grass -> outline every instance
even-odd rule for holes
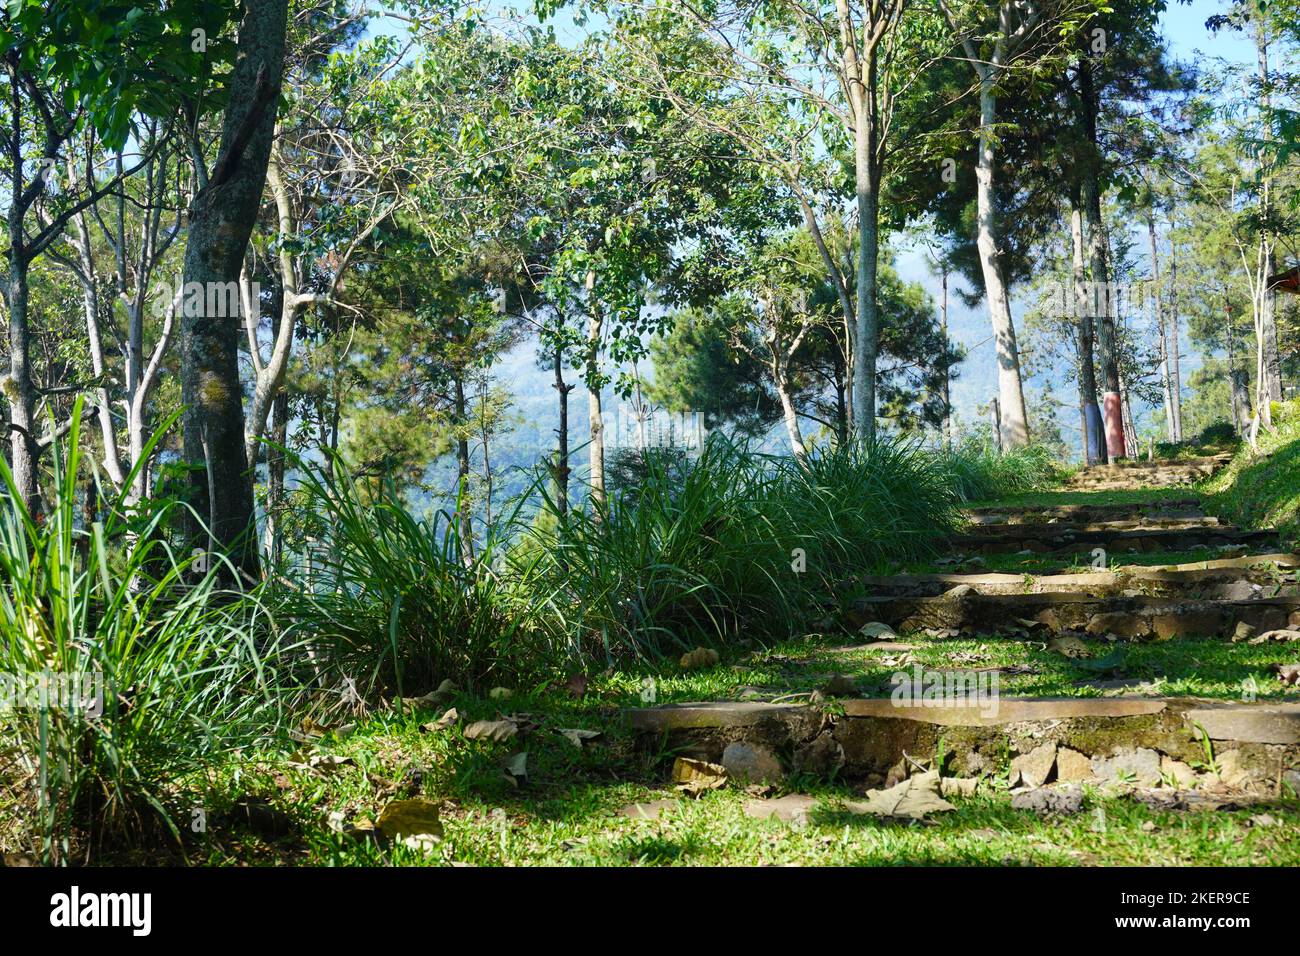
[[[1266,808],[1274,825],[1257,825],[1261,811],[1159,812],[1112,793],[1089,789],[1084,814],[1046,819],[1011,808],[996,775],[952,811],[912,825],[847,814],[840,804],[860,794],[845,784],[795,777],[785,785],[820,801],[806,826],[746,815],[750,795],[732,788],[687,800],[666,783],[673,752],[637,745],[618,713],[639,703],[650,680],[658,703],[711,699],[799,699],[836,674],[850,677],[864,695],[886,695],[892,673],[912,667],[997,668],[1003,696],[1097,696],[1115,692],[1094,684],[1099,677],[1144,680],[1126,691],[1237,700],[1247,679],[1260,700],[1294,700],[1270,669],[1295,655],[1286,645],[1232,645],[1206,639],[1128,645],[1100,671],[1017,636],[938,640],[908,634],[909,651],[842,650],[845,635],[807,633],[808,621],[833,614],[858,573],[932,564],[935,542],[957,525],[960,502],[939,459],[908,444],[884,444],[811,459],[803,465],[757,458],[731,446],[711,445],[698,467],[678,461],[658,471],[648,459],[633,494],[615,497],[606,511],[526,526],[511,514],[466,554],[453,510],[418,518],[383,490],[313,471],[301,490],[318,548],[312,567],[283,567],[274,595],[220,602],[207,618],[180,597],[175,636],[133,644],[156,671],[150,701],[179,686],[189,712],[150,707],[130,729],[142,755],[123,788],[132,808],[155,801],[171,823],[169,838],[121,839],[123,819],[99,817],[95,825],[117,837],[94,845],[95,862],[350,865],[696,865],[814,864],[1294,865],[1300,862],[1300,810],[1292,804]],[[392,800],[418,794],[439,802],[444,834],[430,853],[338,833],[341,823],[365,826]],[[1051,492],[1033,472],[1009,469],[984,487],[1017,506],[1187,497],[1187,489],[1100,494]],[[280,693],[233,695],[227,682],[253,660],[239,648],[261,648],[277,632],[279,641],[310,640],[312,668],[297,653],[278,671]],[[158,568],[117,554],[99,563],[62,544],[58,566],[84,584],[145,579]],[[507,744],[465,738],[467,722],[504,716],[523,720],[526,732]],[[59,499],[68,512],[33,541],[110,541],[75,529],[72,484]],[[0,846],[28,848],[13,835],[34,830],[12,798],[0,806]],[[678,650],[704,644],[723,651],[718,666],[684,672],[675,661]],[[395,705],[392,698],[429,690],[448,676],[460,686],[436,706]],[[70,815],[37,823],[48,834],[81,833],[84,803],[64,795]],[[282,735],[277,707],[290,692],[315,701]],[[616,812],[630,803],[670,800],[662,819],[635,821]],[[1006,554],[986,564],[1027,572],[1061,561]],[[348,710],[320,706],[348,679],[363,691]],[[90,763],[80,786],[92,793],[113,779],[105,763]],[[71,636],[109,625],[87,612],[64,627]],[[190,677],[166,648],[188,657],[195,647],[203,678]],[[558,731],[568,727],[602,733],[579,749]],[[1134,554],[1131,563],[1176,563],[1195,555]],[[523,781],[503,770],[520,751],[528,754]],[[209,824],[198,832],[175,824],[197,810]],[[450,706],[462,722],[444,730],[430,726]],[[79,839],[68,840],[45,858],[67,862]],[[108,617],[126,635],[143,626],[121,613]],[[24,554],[12,535],[1,548],[12,562]],[[208,738],[192,738],[197,718],[209,721]],[[26,630],[12,626],[9,644],[22,647]],[[579,692],[564,677],[579,670],[586,682]],[[63,764],[85,736],[65,741]],[[17,749],[36,749],[30,730]],[[149,626],[172,634],[156,613]],[[1114,650],[1098,641],[1094,659]]]
[[[214,865],[255,862],[346,865],[609,865],[1060,865],[1294,865],[1300,862],[1300,809],[1293,804],[1242,811],[1163,813],[1099,790],[1089,790],[1082,815],[1045,819],[1011,808],[996,779],[972,798],[953,798],[959,809],[918,825],[856,816],[838,810],[841,801],[859,796],[849,786],[793,780],[791,786],[820,800],[807,825],[753,819],[743,811],[751,797],[735,788],[709,793],[696,800],[679,796],[664,781],[672,753],[638,750],[612,711],[635,700],[642,672],[622,671],[594,677],[582,700],[554,688],[520,689],[505,702],[464,693],[450,702],[469,720],[524,713],[538,725],[521,741],[502,744],[466,740],[460,730],[421,731],[438,710],[404,714],[385,710],[354,729],[321,737],[310,749],[348,759],[336,769],[325,773],[288,762],[288,750],[224,769],[225,806],[250,796],[267,801],[293,821],[293,832],[276,840],[221,826],[191,839],[189,860]],[[331,813],[355,823],[375,819],[388,801],[424,793],[442,802],[443,841],[428,855],[396,845],[385,848],[331,831]],[[739,688],[737,672],[722,665],[709,671],[660,678],[661,700],[726,696]],[[767,651],[742,680],[758,681],[758,671],[789,666],[789,661],[816,649],[805,642]],[[669,800],[669,809],[661,819],[637,820],[616,815],[620,807]],[[530,777],[518,788],[501,773],[508,756],[526,749]],[[554,731],[563,726],[603,730],[603,738],[579,750]],[[1266,811],[1277,825],[1256,827],[1251,820]],[[1188,661],[1207,649],[1187,647]]]
[[[1018,494],[1028,494],[1046,489],[1066,474],[1050,450],[1042,446],[1033,445],[1001,452],[986,443],[971,441],[954,448],[935,452],[939,467],[945,472],[947,481],[963,501],[1009,497]]]
[[[218,566],[202,573],[170,551],[162,531],[173,505],[155,502],[127,521],[123,500],[109,501],[103,519],[83,521],[78,512],[80,404],[64,447],[55,449],[54,494],[47,512],[36,521],[21,502],[6,464],[0,459],[0,477],[9,490],[0,503],[0,567],[7,585],[0,593],[0,673],[21,696],[0,702],[0,794],[9,813],[0,822],[0,841],[50,863],[65,863],[129,840],[175,841],[196,795],[204,792],[206,768],[239,748],[257,743],[276,731],[282,702],[273,668],[275,636],[256,592],[228,601],[217,590]],[[68,689],[68,695],[56,701],[32,692],[42,686]]]
[[[1245,445],[1241,446],[1228,466],[1204,483],[1205,499],[1210,511],[1247,528],[1269,527],[1278,529],[1285,540],[1293,545],[1300,541],[1300,399],[1275,407],[1276,429],[1272,432],[1261,432],[1258,439],[1258,454]]]

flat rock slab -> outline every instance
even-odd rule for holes
[[[955,772],[972,776],[1012,769],[1017,759],[1022,778],[1029,762],[1016,757],[1054,751],[1057,779],[1088,779],[1113,773],[1117,782],[1137,772],[1130,764],[1144,759],[1143,770],[1186,767],[1205,757],[1201,731],[1211,737],[1225,783],[1272,792],[1278,788],[1279,767],[1300,766],[1300,704],[1250,704],[1167,697],[1047,698],[986,698],[965,703],[909,702],[883,698],[837,700],[833,712],[811,704],[791,709],[799,718],[746,727],[726,726],[732,703],[708,709],[693,705],[698,722],[672,730],[674,748],[697,751],[702,759],[715,761],[739,739],[788,756],[794,769],[827,778],[884,780],[905,756],[951,753]],[[644,720],[646,746],[662,747],[662,729]],[[783,803],[756,800],[762,815],[778,814]],[[708,713],[715,725],[701,726],[698,715]],[[660,713],[673,714],[682,708],[657,708]],[[1031,782],[1043,776],[1041,767],[1029,776]],[[795,800],[791,812],[807,810]]]
[[[1250,743],[1287,745],[1300,744],[1300,703],[1294,704],[1265,704],[1210,706],[1187,710],[1183,716],[1190,727],[1203,729],[1212,740],[1227,740]]]
[[[957,727],[987,727],[1013,723],[1081,718],[1119,718],[1158,714],[1166,709],[1165,700],[1144,698],[1095,698],[1001,699],[965,705],[941,702],[909,701],[906,706],[889,698],[844,700],[840,702],[845,716],[851,718],[886,718]]]
[[[1178,564],[1142,566],[1138,565],[1124,566],[1115,570],[1145,571],[1150,573],[1201,570],[1256,569],[1263,570],[1274,568],[1283,570],[1300,568],[1300,555],[1292,553],[1275,552],[1270,553],[1204,560]]]
[[[1011,553],[1026,550],[1037,553],[1086,552],[1099,548],[1115,552],[1187,551],[1195,548],[1237,546],[1251,548],[1276,548],[1280,539],[1275,531],[1244,531],[1228,528],[1069,531],[1058,530],[1050,525],[1025,525],[1017,528],[1017,534],[1000,534],[981,531],[951,536],[947,542],[954,553]]]
[[[1232,637],[1239,622],[1246,622],[1259,631],[1286,627],[1291,613],[1300,607],[1300,596],[1261,597],[1244,600],[1213,599],[1201,600],[1143,595],[1096,597],[1086,593],[982,594],[973,591],[960,596],[874,597],[856,599],[846,615],[851,626],[856,619],[884,621],[902,633],[939,629],[955,629],[975,633],[1024,632],[1024,620],[1042,625],[1033,634],[1084,630],[1097,635],[1113,634],[1123,639],[1145,640],[1166,639],[1176,636]]]
[[[975,519],[1004,516],[1013,521],[1045,523],[1052,520],[1109,520],[1137,515],[1188,517],[1203,515],[1202,502],[1196,497],[1144,502],[1132,502],[1093,504],[1088,503],[1038,506],[1012,506],[1000,505],[979,507],[966,509],[964,513]]]
[[[630,709],[626,711],[631,727],[635,730],[668,731],[701,728],[720,728],[743,727],[759,724],[767,721],[787,719],[805,714],[810,710],[807,704],[791,704],[754,701],[716,701],[664,705],[656,707]]]
[[[1015,537],[1023,536],[1026,531],[1045,529],[1061,534],[1073,534],[1093,532],[1112,533],[1129,531],[1164,530],[1240,530],[1231,525],[1222,523],[1218,517],[1202,516],[1183,518],[1157,517],[1144,516],[1139,518],[1133,518],[1087,521],[1062,520],[1046,522],[978,521],[971,526],[970,533],[982,535],[997,535]]]
[[[1157,596],[1176,596],[1186,593],[1189,597],[1238,599],[1251,595],[1236,593],[1244,586],[1248,592],[1252,583],[1266,589],[1280,588],[1273,596],[1300,593],[1295,574],[1283,569],[1279,564],[1235,565],[1214,567],[1195,565],[1157,567],[1128,566],[1105,571],[1034,575],[1006,573],[941,573],[869,576],[860,579],[865,589],[877,595],[918,596],[939,596],[958,586],[967,585],[980,594],[1024,594],[1079,593],[1101,596],[1135,589]]]

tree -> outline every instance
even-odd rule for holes
[[[921,81],[947,50],[935,13],[905,0],[776,0],[766,4],[724,3],[703,8],[679,2],[656,4],[641,18],[626,13],[618,23],[627,44],[640,51],[641,70],[633,77],[674,100],[693,122],[727,137],[745,160],[763,165],[782,179],[798,201],[804,223],[818,247],[851,343],[851,421],[858,436],[870,439],[876,428],[876,371],[882,331],[878,297],[883,191],[894,168],[925,161],[927,131],[919,122],[933,111],[931,88]],[[824,154],[845,158],[855,214],[855,260],[847,268],[825,248],[826,216],[844,208],[837,197],[826,204],[818,201],[826,178],[819,168]]]
[[[222,292],[239,288],[246,248],[260,207],[272,145],[282,79],[288,0],[246,0],[235,62],[229,83],[218,157],[209,173],[198,149],[194,152],[199,188],[190,207],[183,271],[184,288],[203,290],[202,304],[187,296],[181,324],[184,459],[191,469],[190,503],[206,526],[211,544],[230,553],[235,567],[247,577],[256,577],[259,565],[256,547],[252,477],[245,447],[245,422],[238,359],[239,325],[237,307],[233,316],[219,314]],[[218,300],[218,309],[207,309],[208,299]]]
[[[998,134],[999,91],[1009,71],[1045,69],[1045,60],[1060,53],[1060,36],[1070,33],[1074,21],[1086,15],[1088,7],[1082,4],[1011,0],[999,0],[991,12],[985,4],[971,3],[955,5],[939,0],[946,18],[960,40],[966,59],[976,76],[979,94],[978,148],[976,165],[977,211],[975,230],[984,290],[993,328],[998,367],[999,402],[1002,446],[1008,448],[1028,444],[1029,434],[1019,356],[1001,245],[1003,238],[997,217],[995,156]]]
[[[8,400],[12,466],[18,493],[33,513],[39,506],[37,461],[66,425],[55,424],[42,434],[37,422],[38,389],[32,377],[30,359],[29,280],[32,264],[55,244],[75,217],[115,190],[150,159],[149,153],[105,176],[94,163],[104,149],[111,154],[125,146],[139,117],[162,119],[174,114],[180,95],[204,80],[210,66],[191,49],[191,29],[217,36],[229,11],[220,5],[159,3],[146,6],[114,0],[79,0],[75,3],[16,0],[0,12],[0,53],[5,65],[0,73],[7,113],[0,138],[7,197],[4,297],[9,319],[10,370],[3,391]],[[69,169],[71,143],[80,138],[79,156],[90,165],[61,183],[59,175]]]

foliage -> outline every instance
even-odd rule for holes
[[[1300,402],[1293,401],[1279,405],[1275,431],[1261,431],[1258,440],[1259,454],[1254,453],[1248,445],[1242,444],[1231,463],[1207,482],[1206,488],[1212,509],[1244,527],[1266,527],[1279,529],[1285,539],[1294,545],[1300,538]]]
[[[259,590],[233,597],[217,592],[217,567],[202,573],[170,550],[163,535],[175,505],[151,501],[127,523],[121,497],[107,502],[103,512],[81,517],[80,405],[60,456],[56,454],[47,511],[39,521],[25,510],[3,460],[0,471],[9,493],[0,496],[0,567],[7,585],[0,593],[0,672],[11,683],[0,690],[23,695],[0,706],[0,792],[23,810],[25,825],[20,840],[47,862],[71,863],[74,855],[111,843],[168,833],[177,840],[194,804],[203,805],[203,770],[219,755],[264,739],[278,727],[282,695],[275,667],[280,651]],[[36,696],[40,684],[69,692],[56,701]],[[98,485],[93,479],[84,489],[93,505]]]
[[[423,518],[412,513],[389,480],[376,489],[372,481],[354,476],[336,455],[332,468],[298,460],[300,488],[295,504],[307,514],[305,549],[309,560],[283,570],[275,598],[277,608],[311,644],[327,685],[353,686],[360,698],[425,694],[447,679],[469,687],[535,672],[556,658],[553,608],[537,570],[537,556],[510,557],[506,536],[517,526],[517,510],[487,527],[484,540],[467,552],[459,507]]]
[[[968,441],[953,449],[941,450],[935,453],[940,467],[955,494],[963,501],[986,500],[1030,492],[1046,490],[1059,476],[1060,468],[1056,456],[1044,446],[1035,444],[1000,453],[989,441]]]
[[[684,470],[672,457],[649,456],[635,494],[614,495],[606,513],[573,512],[554,534],[545,571],[574,616],[570,624],[581,651],[613,659],[651,659],[699,645],[726,646],[767,642],[788,636],[828,601],[833,607],[836,591],[850,576],[885,563],[928,553],[937,537],[956,526],[956,502],[929,456],[914,444],[883,440],[868,448],[853,446],[808,456],[803,464],[753,454],[716,434]]]

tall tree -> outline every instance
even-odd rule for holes
[[[186,295],[181,326],[184,457],[191,469],[191,502],[213,545],[231,554],[234,566],[248,578],[258,574],[252,475],[246,451],[243,394],[238,365],[239,307],[229,316],[230,291],[239,289],[246,248],[260,207],[273,140],[282,79],[287,18],[287,0],[246,0],[235,63],[229,82],[218,156],[209,173],[198,149],[194,150],[200,186],[190,207],[183,273]]]

